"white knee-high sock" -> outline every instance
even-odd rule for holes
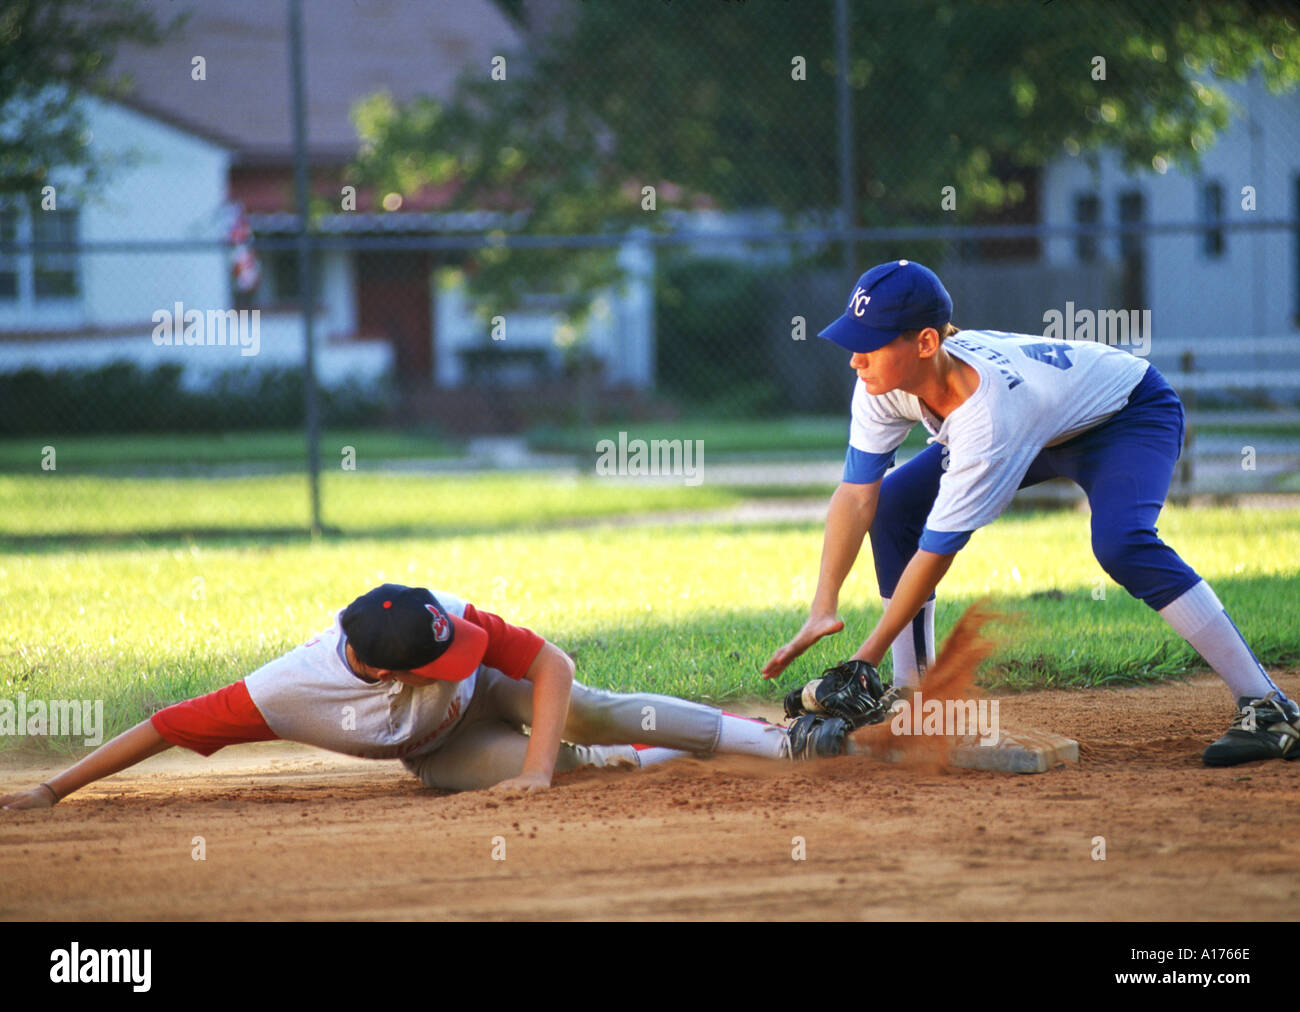
[[[693,754],[687,751],[663,747],[648,747],[640,749],[633,749],[637,761],[642,768],[679,758],[689,757]]]
[[[934,625],[935,599],[925,601],[921,610],[908,626],[901,632],[892,645],[893,683],[899,686],[916,686],[928,668],[933,665],[936,655]],[[918,657],[918,640],[923,643],[924,657]],[[882,598],[883,607],[888,607],[890,599]]]
[[[670,748],[650,746],[638,747],[631,745],[595,745],[591,746],[573,746],[579,766],[614,767],[647,767],[671,760],[691,756],[692,752]]]
[[[716,751],[720,753],[751,755],[777,759],[785,757],[788,753],[787,743],[788,735],[785,728],[762,721],[723,713]],[[582,765],[602,766],[635,763],[643,768],[675,759],[692,756],[690,751],[657,746],[639,747],[628,745],[577,747],[582,757]]]
[[[783,758],[787,752],[786,747],[787,733],[784,728],[761,721],[724,713],[716,751],[722,753],[753,755],[771,758]]]
[[[1246,697],[1252,700],[1262,698],[1273,690],[1281,700],[1286,696],[1272,681],[1249,647],[1208,583],[1202,580],[1157,613],[1180,635],[1189,642],[1227,684],[1235,700]]]
[[[630,745],[596,745],[588,746],[577,745],[561,747],[572,747],[578,766],[615,767],[622,767],[642,765],[636,749]]]

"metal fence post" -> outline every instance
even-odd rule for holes
[[[854,227],[855,221],[852,180],[853,176],[851,108],[851,97],[848,85],[849,67],[849,26],[847,10],[847,0],[835,0],[835,23],[838,65],[837,96],[839,155],[839,187],[841,227],[846,234],[843,240],[844,269],[847,277],[855,272],[853,245],[847,234]]]
[[[305,414],[312,536],[317,538],[322,531],[319,478],[319,417],[314,355],[314,311],[315,297],[312,273],[312,246],[309,234],[309,204],[301,17],[301,0],[288,0],[291,83],[294,142],[294,167],[297,215],[297,248],[299,264],[299,287],[303,311]]]
[[[1193,478],[1193,470],[1192,455],[1194,439],[1193,415],[1196,404],[1195,386],[1188,384],[1182,397],[1186,416],[1184,443],[1180,463],[1180,482],[1185,492],[1191,490]],[[1181,356],[1180,369],[1184,376],[1190,376],[1195,368],[1194,352],[1188,348]]]

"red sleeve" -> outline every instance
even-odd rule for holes
[[[268,726],[249,695],[245,683],[241,680],[220,690],[167,707],[152,715],[151,721],[156,731],[170,744],[188,748],[207,757],[226,745],[272,740],[278,737]]]
[[[464,618],[485,630],[488,635],[488,643],[482,664],[499,670],[511,678],[522,679],[545,643],[544,639],[527,628],[511,625],[493,613],[478,610],[471,604],[466,604]]]

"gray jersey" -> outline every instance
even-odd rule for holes
[[[343,632],[336,618],[335,625],[315,639],[266,664],[244,679],[248,692],[269,727],[278,737],[364,758],[417,758],[435,750],[462,716],[474,692],[480,670],[461,682],[433,681],[419,688],[393,681],[370,685],[357,678],[341,655]],[[434,596],[450,612],[462,618],[466,609],[464,600],[438,590]]]

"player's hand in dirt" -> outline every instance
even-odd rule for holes
[[[833,614],[811,615],[796,635],[787,643],[778,650],[761,670],[764,679],[772,679],[780,676],[787,666],[800,656],[812,645],[823,637],[837,633],[844,628],[844,623]]]
[[[50,808],[55,804],[54,797],[43,787],[37,787],[29,790],[0,795],[0,809],[15,811],[16,810]]]
[[[539,773],[524,773],[519,776],[502,781],[489,789],[494,793],[501,794],[530,794],[548,789],[551,785],[550,777]]]

